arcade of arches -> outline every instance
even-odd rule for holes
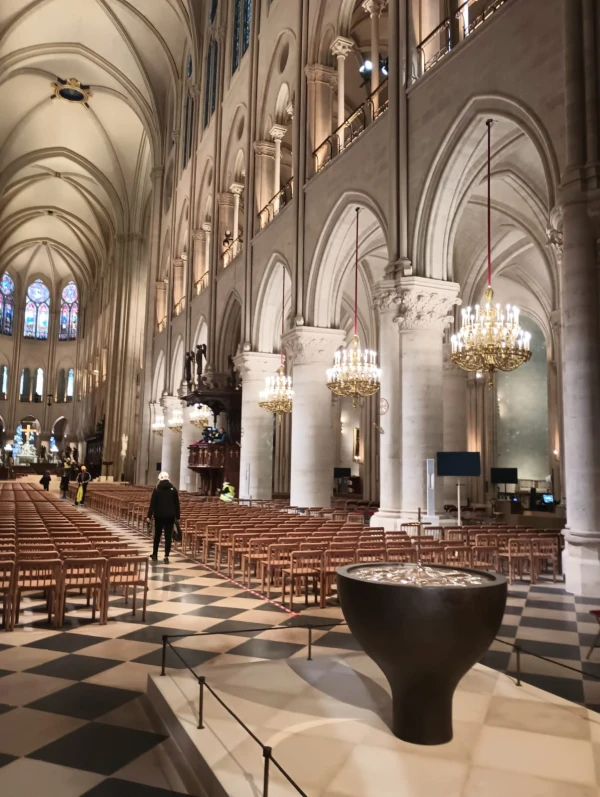
[[[213,492],[220,484],[189,457],[204,433],[195,422],[194,405],[206,404],[231,461],[231,477],[241,498],[287,497],[294,507],[323,507],[348,498],[377,508],[373,522],[393,530],[427,505],[426,461],[441,451],[480,451],[483,476],[466,480],[462,498],[480,512],[507,511],[490,476],[492,467],[517,468],[525,508],[531,488],[554,495],[552,523],[565,530],[567,590],[596,595],[600,586],[600,358],[598,348],[599,159],[597,50],[598,8],[584,0],[475,0],[467,6],[430,0],[254,0],[241,3],[182,0],[9,0],[0,4],[0,438],[4,459],[23,467],[73,446],[98,478],[152,484],[161,468],[181,490]],[[491,158],[491,248],[496,298],[521,308],[523,327],[531,333],[532,360],[517,372],[499,375],[490,391],[480,375],[463,373],[450,361],[450,334],[460,322],[460,306],[476,305],[485,291],[487,259],[487,125],[494,119]],[[381,392],[354,408],[350,399],[333,399],[324,372],[354,332],[355,209],[359,207],[358,330],[362,345],[378,352]],[[258,406],[259,393],[279,366],[281,347],[294,390],[292,415],[277,420]],[[455,479],[438,479],[433,510],[442,517],[456,501]],[[541,44],[532,58],[525,31],[534,29]]]

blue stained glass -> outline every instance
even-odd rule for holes
[[[67,379],[67,385],[66,392],[67,398],[72,398],[74,394],[74,369],[69,369]]]
[[[11,298],[6,298],[4,302],[4,321],[2,330],[3,334],[8,335],[12,335],[13,320],[14,310],[14,300]]]
[[[14,291],[14,283],[12,279],[9,274],[5,272],[2,277],[0,284],[0,289],[4,295],[11,295]]]
[[[239,65],[240,57],[240,44],[241,10],[241,6],[242,0],[234,0],[233,38],[232,55],[232,72],[236,71]]]
[[[210,13],[210,24],[213,24],[214,20],[215,20],[218,7],[218,0],[212,0],[212,3]]]
[[[69,316],[70,318],[69,305],[63,304],[61,308],[60,318],[59,325],[59,340],[67,340],[69,331]]]
[[[215,40],[213,43],[213,52],[212,75],[212,84],[211,113],[214,113],[216,106],[217,84],[218,62],[218,44]]]
[[[244,4],[243,22],[242,45],[242,54],[246,52],[249,46],[250,40],[250,33],[252,10],[252,0],[243,0]]]
[[[63,290],[62,294],[62,298],[65,303],[71,304],[78,300],[78,292],[75,283],[72,281],[67,284]]]
[[[43,282],[39,279],[30,285],[28,292],[28,298],[36,303],[47,302],[49,298],[50,294],[49,290]]]
[[[47,304],[43,304],[38,308],[37,321],[37,333],[36,337],[39,339],[47,339],[48,335],[49,319],[49,308]]]
[[[1,392],[3,395],[7,395],[8,381],[8,367],[3,365],[2,372]]]
[[[36,330],[37,308],[33,302],[28,302],[25,308],[24,327],[24,337],[35,337]]]
[[[70,340],[75,340],[77,336],[78,318],[78,304],[74,303],[71,308],[70,312],[70,316],[68,336]]]

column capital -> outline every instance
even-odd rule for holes
[[[372,16],[376,15],[379,16],[387,5],[387,0],[363,0],[362,6],[366,13],[370,14]]]
[[[335,88],[338,82],[336,69],[317,63],[305,66],[305,73],[308,83],[315,83],[319,82]]]
[[[269,133],[272,139],[276,142],[277,140],[281,141],[287,132],[287,127],[279,124],[274,124]]]
[[[242,193],[244,189],[244,184],[233,182],[230,187],[230,190],[233,195],[241,196]]]
[[[184,263],[184,259],[182,258],[177,258],[172,261],[173,263],[173,268],[176,269],[183,268]]]
[[[354,40],[346,37],[338,36],[333,42],[331,46],[331,53],[339,58],[346,58],[349,53],[354,49],[355,45]]]
[[[203,222],[202,225],[202,230],[209,235],[212,230],[212,226],[211,222]]]
[[[317,327],[308,327],[300,326],[286,333],[282,338],[282,345],[288,353],[293,364],[298,365],[318,364],[326,367],[330,365],[336,350],[345,343],[346,335],[344,330]]]
[[[256,141],[253,146],[255,154],[263,156],[274,157],[275,155],[275,144],[271,141]]]
[[[256,352],[245,352],[233,358],[236,371],[238,372],[244,381],[253,380],[263,381],[265,377],[273,375],[279,366],[281,361],[280,354]]]
[[[374,299],[374,304],[380,312],[396,310],[401,298],[399,293],[393,280],[383,280],[375,286]]]
[[[161,397],[160,404],[164,411],[182,410],[182,402],[180,398],[175,396],[168,395],[164,395]]]
[[[457,283],[420,277],[404,277],[397,281],[396,286],[399,296],[398,314],[394,320],[398,325],[400,332],[422,329],[437,330],[442,331],[446,325],[453,320],[452,307],[460,301],[458,297],[460,287]]]

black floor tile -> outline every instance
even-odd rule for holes
[[[85,793],[82,797],[170,797],[185,797],[185,795],[170,790],[168,791],[159,788],[113,778],[110,778],[103,781],[91,790]]]
[[[505,608],[505,614],[516,615],[521,615],[523,611],[524,607],[522,606],[517,606],[507,605]]]
[[[3,767],[8,764],[15,760],[16,760],[17,756],[16,756],[0,753],[0,768]]]
[[[183,669],[187,666],[193,669],[221,654],[208,651],[200,651],[192,649],[177,647],[178,655],[170,649],[167,649],[166,662],[167,667],[175,669]],[[138,663],[159,667],[162,667],[162,649],[158,649],[133,660]],[[183,658],[183,662],[179,656]]]
[[[76,763],[77,769],[89,771],[104,775],[111,775],[163,741],[167,737],[163,735],[99,723],[91,722],[52,743],[41,748],[26,757],[68,767]]]
[[[149,574],[149,580],[154,581],[160,581],[166,584],[175,584],[179,582],[187,580],[191,576],[179,576],[171,575],[169,571],[159,567],[151,567]],[[162,590],[164,587],[160,586]]]
[[[24,647],[58,651],[68,653],[72,653],[98,643],[102,639],[95,636],[80,634],[61,633],[28,644]]]
[[[580,605],[590,606],[591,608],[600,609],[600,598],[590,597],[576,596],[575,599],[576,604],[582,604]]]
[[[119,622],[125,622],[130,623],[133,625],[151,625],[165,620],[172,616],[166,613],[147,611],[144,620],[142,620],[142,611],[140,605],[136,605],[136,614],[130,613],[119,616],[115,619]]]
[[[292,655],[305,647],[304,645],[260,639],[251,639],[244,642],[240,645],[228,651],[229,654],[268,659],[283,659],[291,657]]]
[[[155,645],[162,645],[163,636],[171,636],[186,633],[179,628],[172,628],[165,626],[164,627],[155,625],[141,626],[137,630],[133,624],[131,627],[131,634],[126,634],[119,639],[131,639],[135,642],[149,642]],[[162,620],[168,619],[168,615],[164,614]]]
[[[484,654],[480,660],[481,664],[502,672],[505,672],[509,665],[511,653],[510,649],[508,647],[506,652],[494,650],[489,650]]]
[[[26,671],[29,673],[67,679],[73,681],[82,681],[107,670],[120,664],[119,660],[74,654],[70,654],[35,667]]]
[[[586,611],[580,611],[580,610],[576,612],[576,618],[578,622],[588,623],[596,625],[597,623],[596,617],[590,614]],[[598,626],[598,631],[600,631],[600,626]]]
[[[536,585],[530,588],[530,594],[535,593],[562,595],[572,597],[564,588],[560,587],[544,586],[540,586]]]
[[[577,632],[577,624],[573,621],[543,618],[530,616],[521,617],[520,626],[525,627],[532,627],[550,630],[551,631],[566,631]]]
[[[526,639],[517,639],[518,645],[525,651],[530,651],[535,654],[551,659],[559,659],[576,661],[580,661],[580,651],[578,646],[568,645],[558,643],[544,642]]]
[[[585,653],[582,657],[581,669],[584,673],[584,680],[596,681],[600,681],[600,665],[598,657],[596,653],[596,661],[594,661],[594,654],[592,654],[592,659],[589,661],[585,659]]]
[[[521,672],[521,681],[529,684],[570,701],[578,703],[584,703],[583,681],[577,679],[557,677]],[[508,672],[512,677],[516,677],[516,673]]]
[[[66,631],[87,626],[93,624],[98,625],[98,618],[94,621],[91,620],[91,610],[89,618],[83,617],[76,617],[65,615],[64,621],[61,630]],[[57,630],[52,622],[48,622],[47,618],[28,621],[21,618],[18,625],[14,628],[21,631],[24,628],[39,630]]]
[[[38,710],[88,720],[93,720],[123,705],[131,700],[139,697],[139,692],[80,682],[31,703],[26,707]]]
[[[11,705],[5,704],[0,703],[0,714],[3,714],[8,712],[14,709],[15,707]]]
[[[273,625],[265,624],[265,627],[257,631],[252,630],[260,627],[261,624],[255,623],[251,623],[235,620],[226,620],[207,629],[211,633],[229,633],[236,635],[251,637],[266,630],[271,629]]]
[[[579,632],[579,642],[580,646],[587,648],[584,655],[587,655],[587,652],[592,646],[596,640],[597,634],[591,634],[583,633]],[[593,657],[600,658],[600,640],[599,640],[597,648],[595,648],[593,653],[590,655],[593,660],[595,658]]]
[[[160,587],[160,590],[175,593],[192,593],[196,592],[201,588],[197,585],[181,583],[168,583]]]
[[[200,594],[196,593],[178,595],[169,600],[171,601],[169,602],[202,605],[207,606],[223,599],[220,597]],[[197,591],[200,588],[196,588]]]
[[[498,637],[511,639],[515,639],[518,630],[518,626],[512,625],[502,625],[497,634],[495,635]]]
[[[13,673],[13,671],[4,670],[0,670],[0,678]]]
[[[186,613],[186,616],[201,616],[222,619],[229,619],[243,613],[244,609],[219,606],[207,605],[205,606]]]
[[[361,651],[362,649],[354,637],[350,633],[331,631],[321,637],[313,643],[316,646],[328,647],[342,650],[355,651]]]
[[[271,603],[266,602],[258,606],[252,608],[252,611],[266,611],[275,612],[280,611],[285,614],[284,610],[279,608],[278,606]]]

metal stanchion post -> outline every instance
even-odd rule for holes
[[[265,762],[264,767],[263,797],[268,797],[269,787],[269,776],[270,762],[272,755],[272,747],[263,747],[263,754]]]
[[[307,660],[312,661],[312,629],[310,626],[308,629],[308,655]]]
[[[517,669],[517,678],[516,685],[520,687],[522,685],[520,680],[521,670],[521,650],[519,646],[515,646],[516,655]]]
[[[204,729],[203,720],[204,689],[205,681],[205,676],[198,676],[199,694],[199,708],[198,729]]]
[[[165,670],[166,666],[166,662],[167,640],[167,636],[163,636],[162,639],[163,644],[162,655],[162,659],[161,676],[165,676],[166,674]]]

